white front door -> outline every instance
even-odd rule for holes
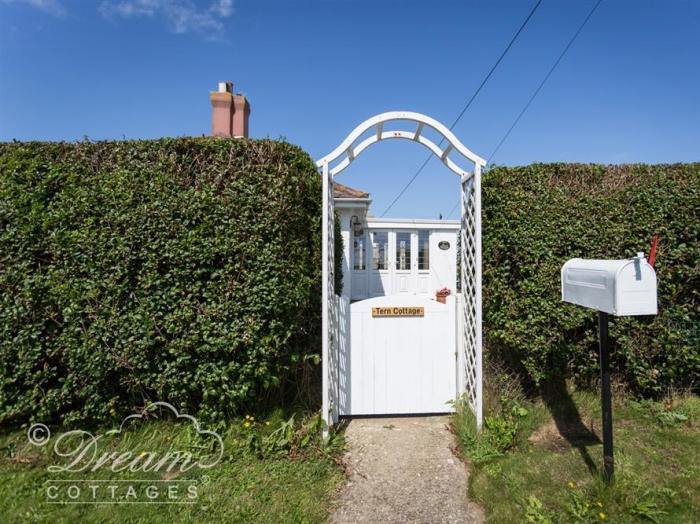
[[[369,297],[385,296],[395,294],[412,294],[416,292],[417,258],[417,233],[413,231],[397,231],[372,229],[370,233],[371,257],[369,265]]]
[[[393,255],[394,282],[393,292],[398,294],[415,292],[415,280],[413,276],[415,269],[415,260],[414,260],[416,249],[416,234],[412,231],[400,231],[393,232],[394,240],[393,247],[394,257]]]

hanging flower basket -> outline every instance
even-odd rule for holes
[[[445,287],[446,288],[441,289],[436,292],[436,300],[441,303],[446,304],[446,298],[451,294],[451,290],[450,289]]]

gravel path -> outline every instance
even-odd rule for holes
[[[449,418],[444,416],[353,419],[345,430],[348,447],[345,459],[348,465],[349,479],[340,497],[340,505],[330,519],[331,523],[374,523],[385,522],[438,523],[483,523],[482,509],[467,500],[467,471],[463,463],[452,454],[453,436],[448,428]]]

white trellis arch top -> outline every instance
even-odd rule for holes
[[[461,295],[458,299],[458,330],[457,383],[459,395],[465,395],[476,417],[477,426],[481,427],[483,415],[482,388],[482,335],[481,200],[481,170],[487,162],[471,151],[459,141],[449,128],[432,118],[419,113],[396,111],[379,114],[368,119],[355,128],[337,148],[316,162],[323,178],[322,277],[322,334],[323,396],[322,417],[329,427],[337,422],[339,417],[340,379],[342,366],[341,349],[348,345],[348,299],[336,296],[334,286],[334,216],[333,177],[345,169],[369,146],[382,140],[399,138],[414,141],[426,147],[452,171],[461,177],[460,271]],[[410,130],[385,130],[385,124],[393,121],[414,122],[416,127]],[[422,134],[427,126],[437,132],[447,145],[443,148]],[[460,166],[464,159],[473,165],[473,171]],[[461,155],[462,160],[455,161],[449,157],[453,151]],[[370,130],[374,131],[358,142]]]
[[[356,127],[338,147],[329,154],[317,161],[317,166],[321,167],[325,164],[329,165],[343,155],[347,155],[341,162],[329,170],[331,176],[335,176],[346,168],[361,153],[371,145],[382,140],[396,138],[410,140],[420,143],[430,150],[451,170],[461,176],[471,174],[449,158],[450,153],[454,150],[473,163],[481,167],[486,166],[486,161],[471,151],[459,141],[449,128],[432,118],[416,112],[407,112],[396,111],[379,114],[368,119]],[[392,121],[412,121],[417,123],[416,129],[410,131],[392,130],[384,130],[384,124]],[[432,128],[440,134],[447,142],[447,147],[443,149],[422,134],[425,126]],[[362,135],[374,127],[376,132],[358,144],[354,144]]]

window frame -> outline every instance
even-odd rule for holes
[[[394,258],[395,264],[395,271],[406,271],[411,272],[413,269],[413,259],[412,261],[413,254],[412,245],[413,231],[399,231],[401,230],[395,232]],[[400,255],[400,237],[404,235],[408,237],[407,248],[406,252],[404,254],[404,262],[407,262],[407,267],[402,267],[400,263],[401,262]]]
[[[432,231],[427,229],[419,229],[417,233],[417,271],[428,272],[430,271],[430,249],[431,235]],[[422,256],[422,237],[425,237],[425,254]],[[422,262],[425,267],[420,267]]]
[[[370,242],[372,250],[372,255],[370,264],[370,268],[374,271],[387,271],[390,269],[391,255],[390,232],[387,230],[370,231]],[[375,235],[384,235],[384,267],[375,267]],[[376,258],[378,262],[379,257]]]
[[[352,271],[365,271],[367,268],[367,258],[366,251],[367,253],[366,244],[367,244],[365,228],[359,229],[359,235],[357,230],[353,224],[352,227],[352,236],[353,240],[352,259]],[[360,242],[360,246],[359,244],[361,255],[359,261],[361,262],[360,267],[358,267],[358,239]]]

